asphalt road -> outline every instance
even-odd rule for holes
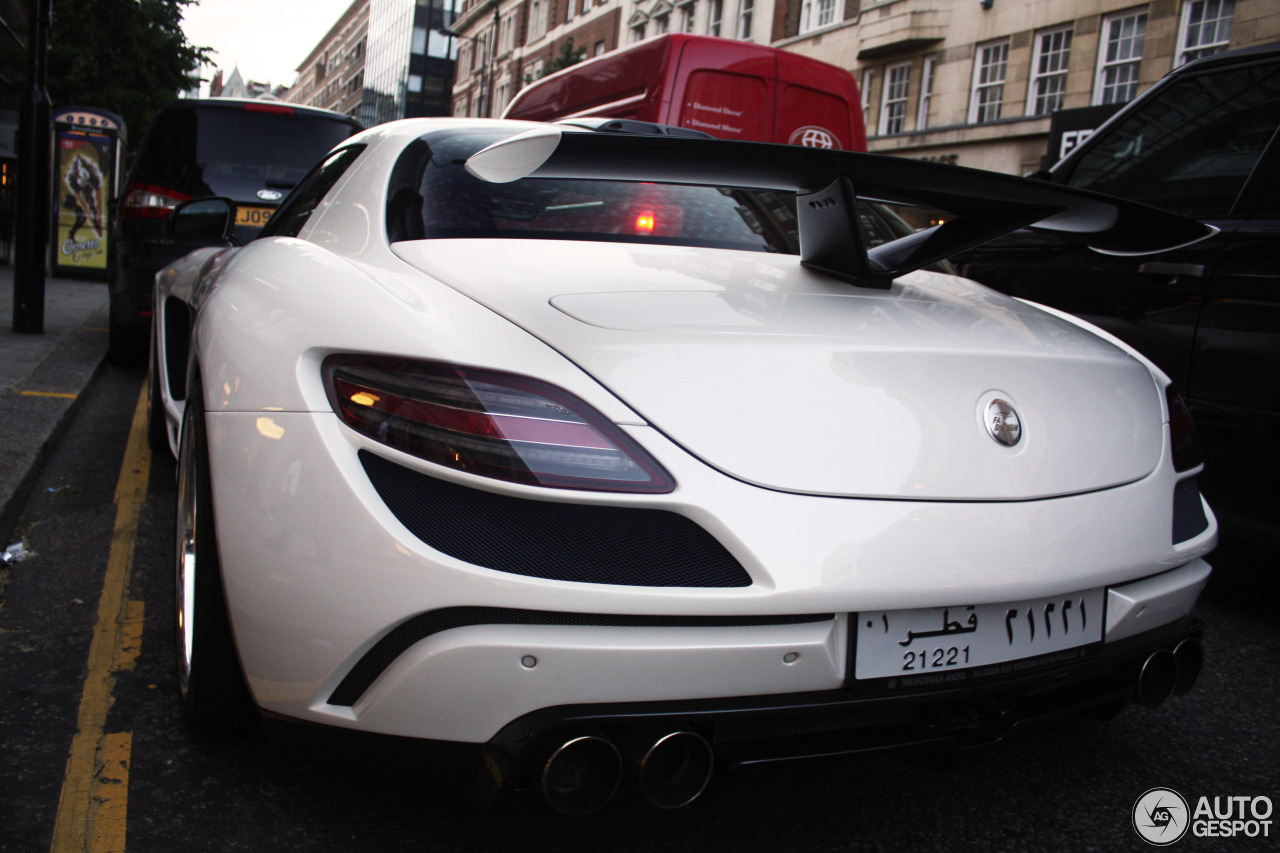
[[[84,849],[86,820],[93,825],[98,849],[141,851],[656,850],[738,851],[917,850],[1147,850],[1130,823],[1134,802],[1150,788],[1170,787],[1195,804],[1199,797],[1266,796],[1280,803],[1280,619],[1268,611],[1276,598],[1244,582],[1205,599],[1207,670],[1195,691],[1152,712],[1132,707],[1108,723],[1074,718],[1014,733],[1001,744],[978,752],[931,756],[882,755],[779,765],[727,774],[711,796],[680,812],[659,812],[625,798],[582,820],[562,818],[525,796],[494,815],[469,808],[453,779],[418,756],[392,755],[322,741],[309,752],[279,749],[257,734],[213,741],[193,736],[180,721],[173,675],[169,556],[174,495],[172,462],[164,457],[122,465],[143,377],[139,372],[107,368],[49,464],[20,524],[33,556],[11,568],[0,615],[0,851],[27,851],[55,849]],[[111,634],[115,639],[104,682],[94,682],[93,645],[100,601],[125,539],[134,544]],[[1244,851],[1279,848],[1280,815],[1271,815],[1270,837],[1185,837],[1170,849]],[[113,532],[120,518],[114,498],[121,478],[147,488],[134,536]],[[88,762],[77,751],[87,730],[98,740]]]

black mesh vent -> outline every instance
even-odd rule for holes
[[[670,511],[641,508],[593,506],[516,498],[465,487],[420,474],[365,450],[358,455],[376,490],[397,519],[426,544],[457,559],[498,571],[553,580],[654,587],[742,587],[751,585],[750,576],[718,541],[690,519]]]
[[[530,625],[632,627],[735,627],[803,624],[831,620],[835,614],[819,614],[764,616],[685,616],[592,614],[525,610],[491,607],[453,607],[423,613],[400,624],[375,644],[356,664],[331,695],[329,704],[352,706],[384,670],[399,656],[419,641],[442,631],[475,625]]]

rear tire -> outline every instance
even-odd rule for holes
[[[234,645],[223,588],[214,518],[201,386],[197,378],[190,386],[182,430],[178,466],[178,492],[175,548],[175,617],[178,681],[184,717],[191,727],[205,734],[225,734],[245,728],[251,717],[252,706]]]

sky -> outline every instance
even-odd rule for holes
[[[224,78],[237,66],[244,81],[256,80],[289,87],[294,81],[297,68],[349,6],[352,0],[200,0],[199,4],[185,7],[183,28],[189,42],[196,46],[210,46],[215,67],[224,70]],[[204,71],[203,76],[212,76],[212,72]]]

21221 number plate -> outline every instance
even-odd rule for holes
[[[1067,650],[1102,641],[1104,589],[1095,589],[1067,595],[996,604],[888,611],[861,612],[855,615],[857,632],[856,641],[855,678],[860,680],[945,672],[1008,662]]]

